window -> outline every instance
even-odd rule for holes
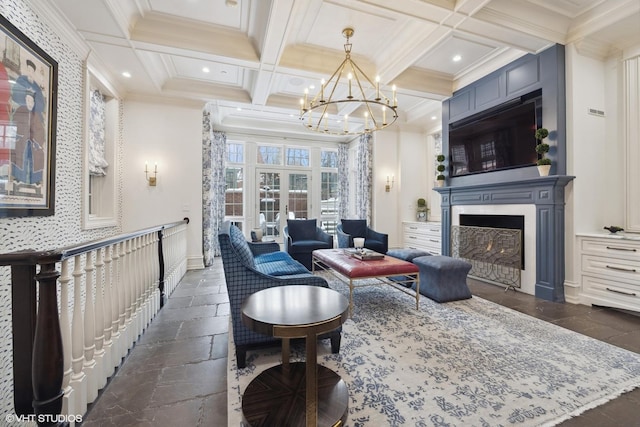
[[[227,143],[227,163],[235,163],[240,164],[244,163],[244,146],[239,143]]]
[[[338,156],[337,151],[321,150],[321,166],[322,170],[321,175],[321,210],[320,214],[321,224],[321,228],[330,234],[335,235],[338,222],[339,199],[338,196],[338,174],[337,170],[338,160]]]
[[[243,169],[239,167],[227,167],[225,171],[225,217],[243,217]]]
[[[286,164],[289,166],[298,166],[309,167],[309,150],[301,148],[287,148]]]
[[[338,166],[338,155],[337,151],[323,151],[325,150],[321,151],[321,167],[326,168],[337,168]]]
[[[242,143],[227,141],[227,153],[225,175],[225,218],[235,223],[242,222],[244,214],[244,199],[244,171],[243,167],[244,161],[244,145]]]
[[[108,87],[111,87],[97,78],[91,71],[91,66],[87,65],[85,96],[84,137],[85,143],[83,157],[83,201],[82,218],[83,228],[88,229],[116,226],[118,221],[118,188],[117,181],[118,173],[117,154],[119,142],[121,106],[119,100]]]
[[[277,146],[258,146],[257,155],[257,164],[274,165],[282,165],[282,148]]]

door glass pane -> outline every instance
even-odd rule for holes
[[[259,225],[263,232],[263,236],[268,237],[274,237],[280,234],[279,224],[280,220],[280,216],[279,212],[280,208],[280,172],[259,172],[259,196],[260,200],[259,207]]]
[[[243,217],[243,170],[239,167],[227,167],[225,171],[225,217]]]
[[[295,174],[297,173],[289,173],[288,206],[288,219],[305,219],[309,218],[308,205],[308,175],[305,173]]]
[[[331,234],[335,234],[337,222],[338,208],[338,174],[335,172],[321,172],[321,227],[327,232]]]

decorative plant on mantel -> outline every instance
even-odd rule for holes
[[[442,163],[445,161],[445,157],[443,154],[439,154],[435,157],[439,164],[437,165],[436,170],[438,171],[438,175],[436,177],[436,182],[439,187],[444,185],[445,177],[443,173],[444,172],[446,168],[444,164]]]
[[[548,153],[550,148],[549,144],[543,142],[541,141],[549,135],[549,131],[545,128],[538,128],[535,133],[535,138],[538,142],[535,149],[537,153],[541,155],[541,158],[537,160],[538,169],[540,176],[548,176],[551,165],[551,159],[544,156]]]

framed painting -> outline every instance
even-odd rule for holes
[[[58,64],[48,55],[0,14],[0,48],[2,52],[2,60],[0,64],[0,217],[47,216],[54,214],[55,186],[55,153]]]

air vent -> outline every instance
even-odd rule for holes
[[[589,108],[588,111],[589,114],[601,117],[605,117],[605,113],[603,110],[599,110],[591,108]]]

